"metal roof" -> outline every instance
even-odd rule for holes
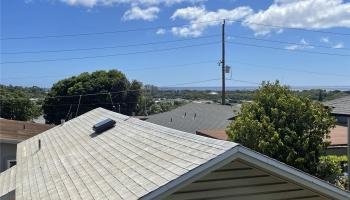
[[[347,96],[335,99],[330,101],[324,102],[324,105],[333,108],[332,113],[338,115],[343,115],[350,116],[350,95]]]
[[[0,190],[0,197],[14,188],[10,186],[15,177],[15,194],[17,200],[28,199],[42,200],[51,199],[125,199],[129,200],[138,199],[161,199],[210,172],[236,159],[243,159],[269,170],[276,174],[284,176],[302,186],[337,199],[348,199],[350,194],[332,186],[325,182],[270,158],[243,147],[235,143],[208,138],[164,127],[112,112],[104,109],[98,108],[65,123],[33,137],[18,144],[17,151],[17,165],[0,174],[0,180],[9,177]],[[116,121],[116,126],[100,134],[96,135],[92,130],[92,126],[106,118],[110,118]],[[15,171],[15,176],[9,176],[11,169]],[[41,142],[41,148],[38,147],[39,138]]]
[[[234,106],[222,105],[215,104],[195,103],[189,103],[183,106],[182,106],[170,111],[153,115],[150,115],[146,121],[156,124],[175,129],[191,133],[196,133],[197,130],[222,130],[226,128],[230,123],[232,119],[235,115],[233,110],[239,111],[240,109],[238,105]]]

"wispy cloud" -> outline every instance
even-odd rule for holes
[[[238,7],[230,10],[224,9],[219,9],[216,11],[209,11],[203,6],[198,7],[199,6],[189,7],[178,9],[175,11],[171,17],[172,20],[181,19],[188,20],[191,25],[179,27],[172,27],[172,33],[179,36],[186,37],[190,36],[195,37],[202,35],[203,31],[207,28],[211,26],[215,26],[220,24],[222,19],[228,18],[231,19],[241,19],[253,12],[252,8],[246,7]],[[227,21],[228,24],[232,23],[231,21]]]
[[[150,7],[145,9],[141,9],[141,8],[137,6],[133,6],[133,7],[125,12],[122,19],[125,20],[141,20],[152,21],[158,17],[157,15],[160,11],[161,10],[157,7]]]
[[[161,28],[157,30],[156,33],[158,35],[162,35],[166,33],[166,30],[162,28]]]
[[[338,43],[334,45],[333,44],[332,48],[339,49],[344,48],[344,44],[342,43]]]
[[[299,43],[300,44],[290,45],[286,46],[285,49],[292,50],[296,50],[309,49],[313,49],[314,47],[309,44],[305,39],[301,39]]]

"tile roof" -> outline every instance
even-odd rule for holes
[[[330,101],[324,102],[324,105],[327,106],[332,107],[333,109],[332,113],[334,114],[341,115],[345,115],[350,116],[350,95],[347,96],[335,99]]]
[[[30,122],[11,120],[4,119],[0,119],[0,141],[5,141],[17,143],[27,139],[33,136],[43,132],[55,126],[54,125],[40,124]]]
[[[235,143],[200,137],[196,135],[175,130],[142,121],[99,108],[89,112],[74,119],[18,144],[17,153],[16,199],[100,199],[137,199],[161,187],[232,148],[236,146]],[[113,119],[117,122],[115,127],[98,135],[93,134],[92,126],[107,117]],[[41,139],[41,149],[38,150],[38,139]]]
[[[234,116],[234,110],[238,111],[240,110],[239,106],[231,106],[214,104],[196,103],[190,103],[183,106],[177,108],[168,112],[161,113],[153,115],[150,115],[146,121],[156,124],[175,129],[191,133],[196,133],[197,130],[216,130],[225,129],[229,124]]]

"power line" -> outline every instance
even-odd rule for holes
[[[308,47],[316,47],[329,49],[338,50],[346,50],[350,51],[350,49],[348,48],[335,48],[328,46],[321,45],[307,44],[295,43],[286,41],[276,40],[265,39],[250,37],[239,35],[230,35],[233,37],[244,39],[254,40],[259,41],[263,41],[277,43],[283,44],[296,45]]]
[[[64,58],[48,59],[32,60],[16,61],[12,61],[4,62],[0,63],[1,64],[12,64],[31,63],[50,62],[60,61],[75,60],[89,59],[96,58],[113,57],[118,56],[122,56],[139,54],[152,53],[157,52],[161,52],[174,50],[188,48],[201,46],[205,46],[209,45],[218,44],[218,41],[214,42],[212,42],[196,44],[192,45],[182,46],[169,48],[157,49],[145,51],[140,51],[124,53],[114,54],[100,55],[94,56],[76,57]]]
[[[1,54],[8,55],[25,54],[29,54],[48,53],[67,52],[78,51],[86,51],[97,50],[110,49],[123,48],[139,46],[146,46],[153,45],[170,43],[186,41],[199,40],[199,39],[210,38],[218,36],[218,34],[213,34],[215,35],[211,35],[193,38],[181,39],[173,40],[169,40],[156,42],[138,43],[123,45],[106,46],[102,47],[83,48],[63,49],[49,50],[29,51],[9,52],[1,52]]]
[[[324,76],[328,76],[345,77],[349,77],[350,75],[343,74],[325,73],[313,71],[305,70],[301,70],[293,68],[280,67],[276,67],[265,65],[259,65],[251,63],[239,61],[233,60],[232,63],[244,64],[244,67],[238,67],[239,68],[244,68],[247,66],[249,66],[255,68],[267,68],[280,70],[289,71],[299,72],[308,74],[312,74]],[[236,66],[233,65],[233,67],[236,67]]]
[[[262,48],[278,50],[280,50],[299,53],[318,54],[323,55],[334,56],[349,57],[350,55],[350,54],[343,54],[329,53],[325,52],[311,51],[296,49],[288,49],[275,47],[260,45],[251,44],[238,42],[229,42],[229,41],[226,43],[239,45],[244,46],[246,46]]]
[[[180,26],[188,26],[194,24],[200,24],[220,21],[222,20],[211,20],[207,21],[203,21],[194,23],[186,23],[170,25],[158,26],[151,27],[139,28],[119,30],[110,31],[96,32],[90,32],[71,34],[49,35],[26,36],[20,37],[10,37],[0,38],[0,40],[20,40],[35,39],[54,38],[73,37],[81,36],[98,35],[103,35],[121,33],[134,32],[152,30],[156,30],[162,28],[170,28]]]
[[[325,34],[341,35],[346,36],[350,36],[350,33],[346,33],[338,32],[328,31],[316,30],[304,28],[291,27],[278,25],[265,24],[263,23],[250,22],[242,20],[227,19],[227,21],[230,21],[248,24],[252,24],[257,25],[270,27],[282,29],[287,29],[303,31],[315,32]]]
[[[106,92],[94,93],[84,94],[68,95],[64,95],[60,96],[60,95],[56,96],[52,96],[44,97],[49,99],[62,98],[81,97],[90,96],[103,95],[116,94],[126,92],[133,92],[142,91],[145,89],[137,89],[133,90],[122,90],[114,92]],[[161,87],[173,87],[177,86],[193,84],[200,83],[209,82],[217,80],[221,80],[221,78],[216,78],[214,79],[210,79],[197,81],[181,83],[171,85],[163,86]]]
[[[216,64],[217,61],[215,60],[208,60],[206,61],[201,61],[189,63],[180,64],[176,65],[169,65],[163,66],[165,65],[159,66],[154,66],[142,68],[137,68],[122,70],[124,72],[136,71],[151,70],[160,70],[165,69],[180,68],[202,64],[207,64],[209,63]],[[77,74],[67,74],[63,75],[54,75],[36,76],[28,76],[10,77],[1,77],[2,80],[12,79],[16,79],[35,78],[51,78],[60,77],[77,76]]]
[[[90,32],[71,34],[67,34],[45,35],[28,36],[16,37],[10,37],[0,38],[0,40],[20,40],[35,39],[54,38],[75,37],[80,36],[99,35],[103,35],[121,33],[134,32],[152,30],[156,30],[162,28],[168,28],[185,26],[189,26],[195,24],[199,24],[215,22],[220,22],[224,19],[219,19],[217,20],[212,20],[197,22],[193,22],[180,24],[168,25],[151,27],[137,28],[132,29],[116,30],[112,31],[94,32]],[[270,27],[282,29],[288,29],[304,31],[315,32],[325,34],[332,34],[337,35],[350,36],[350,33],[334,32],[330,31],[312,30],[314,29],[300,28],[292,27],[277,25],[268,24],[251,22],[240,20],[227,18],[226,20],[228,21],[237,22],[245,24],[251,24]]]

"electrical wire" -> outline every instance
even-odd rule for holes
[[[242,20],[230,19],[225,19],[228,21],[237,22],[245,24],[251,24],[255,25],[271,27],[275,28],[284,29],[288,29],[302,31],[313,32],[325,34],[341,35],[346,36],[350,36],[350,33],[346,33],[338,32],[328,31],[316,30],[304,28],[291,27],[278,25],[266,24],[262,23],[250,22]]]
[[[251,40],[262,41],[270,42],[283,44],[296,45],[302,46],[305,47],[316,47],[328,49],[337,50],[345,50],[350,51],[350,49],[348,48],[342,47],[344,48],[336,48],[328,46],[321,45],[309,44],[294,43],[292,42],[278,40],[264,39],[252,37],[250,37],[239,35],[228,35],[230,36],[243,39],[247,39]]]
[[[247,46],[261,48],[272,49],[277,50],[281,50],[291,52],[300,53],[317,54],[321,55],[336,56],[346,57],[350,57],[350,54],[345,54],[329,53],[325,52],[311,51],[296,49],[288,49],[275,47],[260,45],[251,44],[238,42],[231,42],[227,41],[227,43],[232,44],[240,45],[243,46]]]
[[[94,32],[90,32],[71,34],[67,34],[45,35],[28,36],[16,37],[4,37],[0,38],[0,40],[23,40],[34,39],[55,38],[75,37],[79,36],[100,35],[113,34],[120,33],[135,32],[139,31],[156,30],[162,28],[167,28],[178,27],[189,26],[195,24],[201,24],[206,23],[219,22],[223,20],[224,19],[221,19],[217,20],[212,20],[197,22],[193,22],[180,24],[168,25],[151,27],[137,28],[132,29],[116,30],[112,31]],[[249,22],[245,20],[240,20],[227,18],[226,21],[237,22],[244,24],[251,24],[270,27],[282,29],[288,29],[304,31],[321,33],[324,34],[330,34],[346,36],[350,36],[350,33],[335,32],[329,31],[316,30],[304,28],[291,27],[278,25],[267,24],[261,23]]]
[[[264,69],[268,68],[276,70],[281,70],[288,71],[299,72],[309,74],[319,75],[324,76],[328,76],[345,77],[349,77],[350,75],[343,74],[325,73],[313,71],[305,70],[300,70],[293,68],[280,67],[276,67],[265,65],[259,65],[252,63],[240,61],[234,60],[233,60],[229,63],[235,63],[244,65],[244,67],[238,67],[233,64],[232,65],[233,68],[240,68],[244,69],[247,66],[255,68],[264,68]],[[307,68],[309,67],[304,67]]]
[[[141,68],[137,68],[122,70],[124,72],[136,71],[153,70],[159,70],[176,68],[180,68],[202,64],[207,64],[209,63],[216,64],[217,61],[215,60],[209,60],[205,61],[202,61],[190,63],[186,63],[177,65],[168,65],[156,66]],[[54,75],[36,76],[27,76],[5,77],[1,77],[2,80],[15,79],[19,79],[34,78],[38,79],[39,78],[52,78],[59,77],[78,76],[75,74],[67,74],[63,75]]]
[[[140,31],[157,30],[161,28],[169,28],[176,27],[189,26],[193,24],[202,24],[204,23],[219,22],[223,20],[207,20],[209,21],[204,21],[192,23],[186,23],[170,25],[159,26],[149,27],[139,28],[119,30],[110,31],[96,32],[90,32],[71,34],[67,34],[47,35],[25,36],[21,37],[10,37],[0,38],[0,40],[21,40],[36,39],[55,38],[75,37],[82,36],[99,35],[103,35],[121,33],[136,32]]]
[[[214,35],[203,36],[194,38],[190,38],[173,40],[168,40],[156,42],[137,43],[131,44],[121,45],[107,46],[101,47],[83,48],[63,49],[49,50],[29,51],[9,52],[1,52],[1,54],[8,55],[27,54],[49,53],[65,52],[84,51],[99,50],[108,49],[125,48],[129,47],[146,46],[152,45],[163,44],[179,42],[197,40],[207,38],[211,38],[219,36],[221,34],[212,34]]]
[[[144,51],[129,52],[125,53],[112,54],[102,55],[93,56],[75,57],[65,58],[47,59],[31,60],[17,61],[13,61],[1,62],[0,64],[4,65],[5,64],[18,64],[31,63],[50,62],[60,61],[75,60],[89,59],[96,58],[114,57],[119,56],[126,56],[130,55],[143,54],[169,51],[181,49],[188,48],[211,45],[220,43],[218,42],[220,41],[216,41],[214,42],[202,43],[198,44],[182,46],[167,48],[160,49],[156,49]]]

